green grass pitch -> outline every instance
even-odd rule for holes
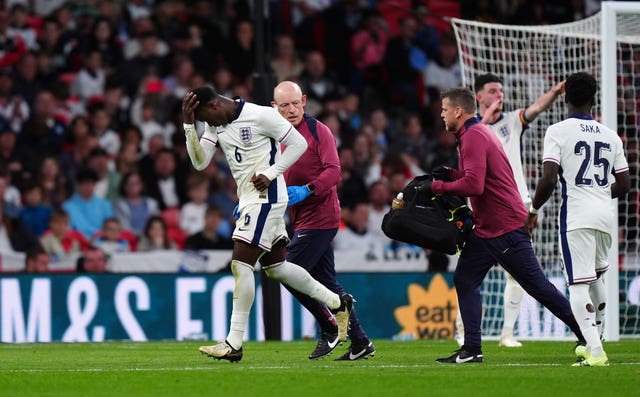
[[[23,344],[0,344],[0,397],[57,396],[235,396],[331,397],[348,396],[531,396],[542,397],[563,396],[638,396],[640,377],[640,340],[626,340],[604,344],[612,365],[608,367],[580,368],[570,366],[574,359],[572,342],[525,342],[524,347],[517,349],[500,348],[495,341],[484,341],[485,362],[481,364],[445,365],[436,363],[434,358],[448,356],[456,346],[454,341],[419,341],[397,342],[386,340],[374,340],[377,352],[374,358],[353,362],[339,362],[333,361],[346,350],[347,343],[337,348],[333,355],[317,361],[308,361],[307,356],[316,344],[312,341],[278,342],[245,342],[243,360],[234,364],[205,357],[196,351],[201,342],[134,342]]]

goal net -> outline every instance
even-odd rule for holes
[[[500,25],[457,19],[452,20],[457,40],[464,84],[473,90],[474,77],[486,73],[497,74],[503,81],[505,111],[527,107],[548,90],[572,73],[582,71],[592,73],[600,84],[599,93],[613,90],[614,100],[604,101],[599,96],[593,112],[603,123],[616,128],[624,143],[631,174],[631,193],[618,201],[619,217],[619,229],[613,245],[610,261],[612,269],[605,279],[609,289],[608,310],[605,316],[605,337],[611,341],[621,337],[640,337],[640,274],[638,218],[640,212],[638,127],[640,123],[640,3],[636,3],[634,8],[615,12],[612,39],[603,40],[603,26],[601,14],[567,24],[537,26]],[[534,235],[535,250],[547,276],[562,291],[567,292],[560,264],[557,240],[557,214],[560,198],[557,190],[541,211],[540,224]],[[561,120],[567,116],[566,106],[561,97],[545,112],[540,114],[523,136],[522,153],[525,173],[532,193],[540,176],[544,134],[548,126]],[[564,339],[572,335],[566,326],[525,293],[516,328],[516,337],[523,339]],[[482,287],[484,309],[483,334],[487,337],[498,337],[502,328],[503,294],[505,280],[502,268],[494,267],[489,273]],[[615,47],[615,61],[610,72],[602,72],[602,55],[608,46]],[[607,106],[612,112],[614,120],[604,120]]]

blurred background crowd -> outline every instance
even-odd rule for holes
[[[394,245],[379,229],[392,198],[414,177],[440,164],[457,166],[455,136],[444,131],[440,118],[439,91],[461,85],[456,42],[447,18],[456,17],[494,22],[534,25],[578,20],[599,11],[599,1],[448,0],[264,0],[263,14],[258,14],[253,0],[139,0],[119,1],[5,0],[0,10],[0,196],[5,200],[0,211],[0,251],[28,252],[27,260],[99,248],[105,253],[167,249],[229,249],[234,220],[231,212],[237,202],[236,187],[221,156],[202,172],[194,172],[186,153],[180,107],[181,99],[190,88],[212,83],[221,94],[267,105],[272,93],[256,93],[256,70],[262,70],[272,86],[285,79],[299,82],[309,99],[306,111],[332,128],[338,144],[343,176],[339,190],[344,224],[336,238],[336,247],[366,250],[375,245]]]

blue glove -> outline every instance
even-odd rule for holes
[[[238,220],[240,216],[239,211],[238,213],[239,208],[239,204],[237,204],[234,208],[232,213],[235,220]]]
[[[287,186],[288,200],[288,206],[292,206],[306,199],[311,193],[309,189],[305,186]]]

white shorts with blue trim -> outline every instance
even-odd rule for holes
[[[593,229],[576,229],[566,232],[560,234],[560,246],[563,268],[568,284],[587,283],[596,280],[598,274],[604,272],[609,268],[608,257],[612,242],[611,234]]]
[[[266,251],[271,251],[272,246],[280,240],[285,239],[289,242],[284,218],[287,205],[286,203],[274,203],[272,204],[248,204],[242,208],[232,236],[233,240],[241,241],[254,246],[258,246]]]

